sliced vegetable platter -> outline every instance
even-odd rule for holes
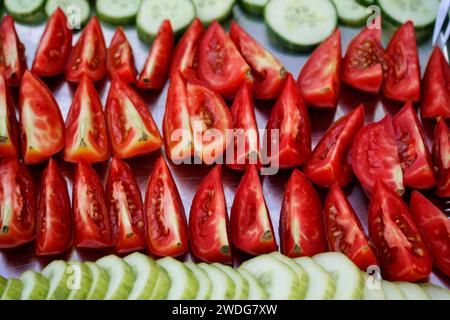
[[[365,117],[366,123],[377,121],[383,118],[386,113],[395,114],[403,106],[373,95],[367,95],[345,86],[337,110],[308,109],[311,122],[313,147],[316,145],[333,122],[357,107],[361,103],[365,103]],[[46,258],[36,257],[34,245],[30,244],[14,249],[0,251],[0,275],[7,277],[19,277],[24,271],[32,269],[37,271],[41,270],[54,259],[93,261],[114,252],[110,250],[96,250],[74,249],[56,257]],[[269,31],[261,18],[249,15],[236,5],[233,9],[232,18],[280,60],[296,78],[310,54],[287,51],[273,42]],[[176,166],[167,160],[179,190],[187,216],[197,188],[212,168],[204,165],[186,165]],[[280,244],[279,231],[280,210],[285,186],[291,174],[291,170],[284,170],[273,176],[262,177],[262,187],[275,232],[277,243]],[[156,161],[160,155],[166,156],[164,151],[157,151],[147,156],[126,160],[138,182],[141,193],[145,194],[147,181],[155,166]],[[45,81],[53,93],[61,109],[63,118],[66,119],[77,85],[70,84],[61,77],[56,77]],[[31,66],[40,37],[45,27],[45,23],[37,24],[32,26],[16,23],[17,32],[25,46],[28,66]],[[161,133],[168,85],[161,91],[139,91],[149,107],[156,124]],[[356,178],[353,183],[344,189],[348,198],[363,224],[366,228],[369,201]],[[137,69],[141,70],[148,54],[149,46],[140,40],[138,32],[134,26],[127,26],[125,32],[134,52]],[[236,190],[243,174],[223,168],[222,173],[227,208],[230,212]],[[274,102],[266,102],[256,101],[256,119],[259,128],[265,128]],[[72,190],[75,166],[63,161],[61,156],[56,156],[58,164],[69,183],[69,190]],[[420,63],[424,70],[432,50],[430,42],[426,40],[419,45]],[[343,53],[351,40],[361,29],[341,26]],[[110,85],[108,79],[95,83],[103,105],[105,105]],[[446,287],[450,286],[449,279],[439,273],[432,273],[429,282]],[[116,28],[102,22],[102,27],[107,45],[109,44]],[[40,181],[45,165],[30,166],[32,174],[36,182]],[[100,177],[104,178],[108,169],[108,162],[93,166]],[[434,122],[423,121],[427,136],[430,141],[433,135]],[[383,35],[386,45],[392,34],[386,29]],[[328,190],[318,190],[323,203]],[[242,255],[237,257],[238,264],[250,258]],[[433,191],[424,193],[434,199]],[[437,200],[443,209],[445,204],[442,200]],[[17,94],[13,89],[13,94],[16,102]],[[74,41],[78,40],[79,34],[75,34]],[[183,258],[190,261],[190,254]],[[229,22],[223,24],[228,27]]]

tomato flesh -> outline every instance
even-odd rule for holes
[[[136,82],[137,72],[135,65],[135,61],[132,48],[130,44],[127,39],[124,29],[122,27],[118,27],[112,39],[109,47],[107,51],[107,69],[110,79],[119,78],[124,82],[132,84]]]
[[[17,120],[15,114],[15,109],[13,100],[6,81],[4,70],[0,68],[0,157],[5,157],[10,156],[17,157],[19,153],[18,134],[18,125]]]
[[[439,118],[436,126],[432,152],[435,173],[438,178],[438,185],[437,192],[439,196],[444,197],[450,197],[450,131],[444,119]]]
[[[19,86],[23,75],[27,67],[26,65],[25,48],[18,36],[15,28],[13,18],[10,16],[5,16],[0,25],[0,66],[4,68],[5,76],[9,86]]]

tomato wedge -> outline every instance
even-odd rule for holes
[[[39,256],[60,254],[67,250],[72,243],[72,217],[69,194],[66,181],[61,173],[55,160],[50,158],[47,168],[44,171],[41,184],[37,220],[36,254]]]
[[[64,157],[65,161],[76,163],[81,159],[91,163],[106,161],[109,157],[109,148],[106,123],[105,117],[103,113],[101,101],[93,84],[87,76],[84,76],[79,85],[67,117],[65,134],[66,140],[64,152]]]
[[[57,75],[64,72],[67,60],[68,60],[72,47],[72,41],[73,31],[69,28],[67,19],[63,11],[58,7],[49,19],[37,49],[32,67],[32,72],[41,77],[49,77]]]
[[[420,82],[421,78],[418,52],[417,47],[414,26],[411,21],[407,21],[396,31],[386,49],[385,58],[387,69],[385,73],[385,78],[383,84],[383,92],[385,96],[391,99],[403,102],[414,101],[419,101],[421,94]]]
[[[434,174],[430,153],[426,142],[423,130],[416,113],[411,102],[408,102],[396,115],[393,120],[393,124],[397,142],[399,156],[403,172],[404,185],[417,189],[427,189],[436,185],[436,180]]]
[[[20,111],[20,122],[22,139],[21,143],[23,160],[27,164],[39,163],[46,160],[64,148],[65,141],[64,124],[60,109],[56,101],[48,87],[38,78],[28,71],[26,71],[23,77],[20,89],[19,105]]]
[[[285,86],[281,94],[272,110],[266,129],[265,141],[271,143],[267,143],[267,154],[273,166],[277,165],[281,168],[291,168],[299,166],[305,163],[309,157],[311,152],[311,132],[309,118],[307,111],[297,86],[291,74],[288,74]],[[273,147],[272,143],[278,143],[278,152]],[[276,142],[276,130],[280,133]]]
[[[121,253],[135,251],[145,248],[145,230],[143,205],[140,190],[129,166],[118,158],[113,157],[109,167],[106,186],[106,196],[108,209],[111,221],[113,241],[117,252]]]
[[[17,158],[9,157],[2,159],[0,165],[0,248],[12,248],[20,246],[33,240],[36,235],[36,213],[37,209],[36,198],[36,192],[31,175],[27,169]]]
[[[413,191],[411,196],[410,203],[411,212],[416,223],[422,234],[433,257],[435,265],[444,273],[448,276],[450,276],[450,219],[430,201],[417,191]]]
[[[432,267],[432,258],[418,229],[411,215],[407,206],[399,195],[380,180],[377,180],[370,205],[369,210],[369,233],[378,251],[379,261],[381,265],[383,277],[391,281],[407,281],[412,282],[424,279],[431,273]]]
[[[208,87],[227,98],[233,98],[241,85],[243,81],[252,82],[251,69],[239,52],[232,40],[228,36],[218,22],[214,21],[209,27],[200,42],[199,53],[198,74],[200,78]]]
[[[18,36],[15,28],[13,18],[10,16],[5,16],[0,25],[0,66],[5,69],[5,76],[9,86],[19,86],[23,75],[27,67],[26,65],[25,48]]]
[[[102,183],[94,169],[85,160],[80,160],[77,165],[73,187],[73,204],[74,226],[74,235],[76,247],[91,248],[103,248],[113,246],[112,237],[111,223],[106,204],[105,194]]]
[[[72,50],[67,63],[65,75],[67,81],[74,82],[80,82],[84,75],[88,77],[93,81],[97,81],[103,79],[106,74],[106,46],[102,30],[98,19],[95,15],[84,29],[76,44]]]
[[[236,192],[231,211],[231,236],[234,246],[244,252],[253,255],[258,255],[276,251],[277,247],[274,231],[259,179],[258,172],[255,165],[249,165],[247,170],[240,183]]]
[[[253,96],[258,99],[273,99],[277,98],[283,89],[286,76],[286,68],[280,63],[278,59],[269,52],[234,21],[232,21],[229,35],[239,51],[251,68],[252,76],[254,80],[253,85]]]
[[[387,115],[380,121],[367,125],[361,129],[355,138],[352,148],[352,165],[354,172],[368,195],[371,195],[377,179],[383,181],[391,190],[395,191],[401,195],[404,191],[402,169],[397,150],[397,144],[392,122],[392,117]]]
[[[444,119],[439,118],[436,125],[435,134],[432,151],[434,166],[435,173],[438,178],[438,186],[437,190],[438,196],[443,197],[450,197],[450,130],[447,125]]]
[[[4,70],[0,68],[0,137],[0,157],[12,156],[17,157],[19,153],[18,134],[18,125],[17,120],[15,114],[15,109],[13,100],[6,81]]]
[[[352,40],[348,46],[346,54],[343,61],[342,80],[352,87],[365,92],[372,93],[378,93],[381,87],[383,79],[383,73],[386,69],[386,65],[384,61],[384,50],[381,43],[382,30],[377,28],[372,29],[366,28]]]
[[[358,217],[340,186],[336,183],[332,187],[326,199],[324,207],[324,217],[328,242],[329,251],[341,252],[354,262],[361,270],[366,271],[369,266],[378,266],[376,250],[371,241],[368,237]]]
[[[280,216],[280,232],[282,253],[288,257],[313,256],[319,253],[326,251],[327,247],[321,208],[321,203],[318,195],[314,188],[305,176],[295,168],[285,188],[284,196]]]
[[[447,119],[450,118],[450,67],[439,47],[435,47],[428,62],[423,79],[423,94],[421,108],[421,114],[423,118],[431,118],[442,117]]]
[[[187,85],[187,89],[190,119],[193,132],[195,154],[206,164],[212,164],[217,158],[221,157],[231,141],[226,136],[228,130],[233,130],[233,120],[229,109],[224,100],[218,94],[199,83],[189,82]]]
[[[450,196],[450,169],[445,169],[440,176],[436,192],[439,197],[445,198],[449,198]]]
[[[341,51],[341,34],[339,29],[335,29],[337,30],[317,48],[311,55],[301,71],[298,78],[297,83],[303,98],[308,105],[323,108],[336,108],[340,93],[340,76],[342,60]]]
[[[148,247],[151,253],[157,256],[177,256],[185,254],[189,248],[188,239],[188,232],[184,208],[176,185],[172,175],[162,155],[156,162],[153,173],[148,181],[144,207],[147,226],[146,235],[146,239]]]
[[[113,154],[120,158],[129,158],[150,153],[158,149],[162,146],[163,142],[162,138],[150,112],[147,108],[145,101],[126,83],[119,78],[115,78],[112,82],[109,93],[106,105],[106,117]]]
[[[341,186],[346,186],[352,181],[353,175],[353,171],[348,160],[350,151],[354,138],[358,132],[364,125],[364,105],[361,105],[350,113],[337,120],[327,131],[322,139],[320,140],[303,169],[305,174],[312,182],[321,187],[330,187],[337,182]]]
[[[171,25],[169,20],[164,20],[159,29],[156,37],[152,45],[143,69],[140,74],[137,86],[146,89],[156,89],[158,90],[163,88],[167,79],[167,76],[169,71],[172,53],[174,45],[174,36]]]
[[[109,75],[110,81],[117,77],[121,79],[124,82],[132,84],[136,82],[137,72],[135,65],[135,61],[132,48],[126,36],[124,29],[122,27],[118,27],[112,39],[109,47],[107,51],[107,70]]]
[[[224,192],[222,185],[221,165],[217,165],[204,179],[200,185],[193,199],[189,219],[189,232],[191,240],[191,248],[194,255],[201,260],[211,263],[215,262],[229,264],[233,263],[232,249],[230,245],[229,224],[225,199]]]

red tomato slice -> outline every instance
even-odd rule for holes
[[[378,265],[376,252],[375,248],[365,232],[363,227],[358,217],[344,193],[338,184],[334,184],[331,189],[326,199],[324,207],[325,224],[328,242],[329,251],[341,252],[348,256],[360,269],[365,271],[370,266]]]
[[[17,157],[19,153],[18,136],[18,125],[17,120],[15,114],[15,109],[14,105],[13,100],[10,93],[5,76],[4,69],[0,69],[0,128],[5,128],[1,130],[0,137],[0,157],[12,156]]]
[[[66,120],[66,129],[65,133],[66,141],[64,152],[64,157],[65,161],[76,163],[80,160],[83,159],[91,163],[106,161],[109,157],[109,149],[106,122],[99,96],[91,80],[85,75],[81,81],[76,92]]]
[[[319,253],[326,251],[327,247],[321,208],[321,203],[316,191],[306,177],[298,170],[295,168],[286,186],[280,216],[280,232],[282,253],[288,257],[313,256]]]
[[[421,93],[420,84],[421,78],[418,51],[416,41],[416,37],[413,22],[408,21],[396,30],[386,50],[385,59],[387,70],[385,74],[385,78],[383,84],[383,92],[385,96],[391,99],[404,102],[413,101],[419,101]]]
[[[121,253],[135,251],[145,248],[145,230],[143,206],[140,190],[129,166],[118,158],[113,157],[108,172],[106,187],[107,205],[110,216],[112,229],[112,237],[117,252]]]
[[[198,78],[197,72],[198,62],[198,49],[203,32],[203,28],[202,24],[198,18],[196,18],[181,38],[176,48],[175,48],[172,60],[172,64],[170,70],[170,78],[172,79],[175,75],[179,73],[186,79],[194,78]]]
[[[413,191],[411,197],[410,204],[411,212],[416,223],[421,232],[434,259],[434,262],[437,267],[448,276],[450,276],[450,219],[430,201],[417,191]]]
[[[317,185],[323,187],[330,187],[337,182],[341,186],[346,186],[352,181],[353,175],[353,171],[348,160],[349,154],[354,138],[358,132],[364,125],[364,105],[360,105],[357,109],[337,120],[327,131],[324,136],[317,145],[308,161],[302,170],[310,180]]]
[[[0,26],[0,66],[5,69],[5,76],[9,86],[19,86],[23,75],[27,67],[26,65],[25,48],[18,36],[15,28],[13,18],[10,16],[5,16]]]
[[[340,30],[336,28],[336,31],[317,48],[311,55],[301,71],[298,78],[297,83],[303,98],[308,105],[325,108],[336,108],[340,93],[340,74],[342,61],[341,50],[341,37]]]
[[[129,158],[150,153],[158,149],[162,146],[163,142],[162,138],[150,112],[147,108],[145,101],[126,83],[119,78],[115,78],[111,85],[106,105],[106,116],[113,153],[120,158]]]
[[[245,170],[248,164],[259,164],[260,154],[260,147],[258,128],[256,121],[254,107],[252,99],[250,85],[246,82],[244,82],[239,90],[231,108],[231,112],[233,120],[234,134],[233,144],[230,144],[227,154],[227,159],[226,164],[228,168],[235,170]],[[229,152],[232,152],[233,157],[229,160]]]
[[[444,169],[440,175],[436,192],[439,197],[444,198],[449,198],[450,196],[450,169]]]
[[[281,168],[291,168],[299,166],[305,163],[309,157],[311,152],[311,132],[309,118],[307,111],[297,86],[291,74],[288,74],[285,86],[281,94],[272,110],[266,129],[265,141],[269,142],[267,146],[268,156],[273,166],[277,164]],[[276,136],[274,130],[279,130],[279,135],[278,152],[273,147],[274,140]]]
[[[67,63],[65,75],[66,75],[66,80],[72,82],[80,82],[84,75],[88,77],[93,81],[97,81],[103,79],[106,74],[106,46],[102,30],[99,22],[96,16],[94,16],[84,29],[76,44],[71,52]]]
[[[76,247],[91,248],[103,248],[113,246],[112,237],[111,223],[106,204],[105,195],[102,183],[96,172],[86,161],[80,160],[76,168],[76,172],[73,187],[73,203],[74,225],[74,234]]]
[[[32,178],[26,167],[16,158],[9,157],[1,159],[0,168],[0,248],[12,248],[20,246],[33,240],[36,235],[36,213],[37,209],[36,198],[36,193]]]
[[[20,111],[20,121],[22,140],[22,155],[26,164],[32,164],[41,162],[46,160],[64,148],[65,141],[64,130],[64,123],[59,106],[48,87],[39,79],[30,72],[26,71],[23,77],[20,89],[19,105]]]
[[[189,232],[191,240],[191,248],[194,255],[201,260],[211,263],[215,262],[227,264],[233,264],[232,250],[229,239],[229,224],[225,199],[222,183],[221,166],[217,165],[204,179],[197,191],[192,202],[189,220]]]
[[[198,72],[200,79],[213,90],[227,98],[233,98],[241,85],[243,81],[252,82],[251,69],[239,52],[234,44],[217,21],[214,21],[209,27],[205,34],[200,41]]]
[[[444,197],[450,197],[450,130],[447,125],[444,119],[439,118],[436,125],[435,134],[432,151],[434,166],[435,173],[438,178],[438,185],[437,192],[439,196]]]
[[[352,165],[354,172],[368,195],[370,196],[375,185],[376,180],[379,179],[385,183],[390,189],[400,194],[403,194],[404,188],[402,170],[398,154],[396,140],[392,122],[392,117],[388,115],[380,121],[367,125],[361,129],[355,138],[352,148]]]
[[[423,118],[431,118],[442,117],[447,119],[450,118],[450,67],[445,58],[440,48],[436,47],[435,48],[429,60],[423,79],[423,94],[421,108],[421,114]]]
[[[277,98],[283,89],[286,75],[286,70],[276,57],[269,52],[245,31],[234,21],[232,21],[229,35],[239,51],[251,68],[252,75],[254,80],[253,87],[253,96],[258,99],[273,99]]]
[[[403,172],[403,179],[406,186],[417,189],[427,189],[436,185],[430,153],[426,142],[422,126],[410,101],[397,114],[393,120],[393,124],[397,142],[399,156]]]
[[[277,246],[272,224],[259,179],[258,171],[254,165],[249,165],[247,170],[241,181],[237,190],[235,196],[231,210],[231,236],[234,246],[244,252],[253,255],[258,255],[272,252],[277,250]]]
[[[158,90],[163,88],[165,84],[170,66],[171,58],[174,45],[174,37],[171,25],[169,20],[164,20],[159,29],[156,37],[151,47],[149,55],[141,72],[137,85],[138,87],[148,89],[156,89]]]
[[[124,29],[122,27],[118,27],[111,41],[110,46],[107,51],[107,70],[110,78],[112,81],[116,77],[127,83],[136,83],[137,71],[135,65],[135,61],[132,48],[126,36]]]
[[[342,80],[351,86],[359,90],[370,93],[378,93],[381,87],[383,79],[383,72],[386,68],[384,60],[384,50],[381,43],[382,30],[377,28],[372,29],[366,28],[352,40],[348,46],[346,54],[343,61]]]
[[[55,160],[51,158],[46,169],[44,171],[40,191],[39,204],[37,220],[36,254],[39,256],[60,254],[67,250],[72,243],[72,218],[69,194],[66,181],[61,173]]]
[[[217,158],[221,157],[231,141],[227,137],[227,130],[233,130],[233,120],[229,109],[221,96],[201,84],[197,83],[189,82],[187,86],[188,101],[191,126],[193,130],[194,144],[194,148],[197,155],[205,164],[212,164]]]
[[[424,279],[432,272],[432,258],[418,229],[411,215],[407,206],[398,194],[380,180],[377,180],[370,205],[369,210],[369,233],[378,251],[383,277],[391,281],[407,281],[412,282]]]
[[[148,182],[144,207],[147,226],[146,235],[146,239],[148,247],[151,253],[158,256],[177,256],[182,255],[187,252],[189,246],[188,241],[188,232],[184,208],[178,190],[171,173],[162,155],[156,162],[154,170]]]
[[[67,60],[68,60],[72,47],[72,41],[73,31],[68,28],[67,19],[63,11],[58,7],[51,17],[49,19],[37,49],[32,68],[33,73],[41,77],[49,77],[57,75],[64,72]]]

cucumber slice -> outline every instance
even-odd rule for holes
[[[5,289],[1,297],[0,296],[0,300],[20,300],[21,296],[22,288],[23,286],[21,280],[12,278],[9,278],[6,283]]]
[[[41,273],[44,277],[46,277],[49,283],[49,288],[46,299],[49,300],[66,300],[70,294],[70,290],[68,286],[68,275],[66,272],[68,266],[66,262],[61,260],[57,260],[52,262],[43,269]]]
[[[240,4],[243,9],[247,12],[254,15],[261,16],[263,15],[265,5],[267,4],[268,0],[240,0]]]
[[[383,18],[385,18],[395,25],[399,26],[409,20],[413,22],[416,29],[419,30],[431,28],[434,24],[439,7],[439,0],[410,0],[406,1],[392,0],[377,0],[377,4],[380,6]]]
[[[268,255],[262,255],[251,259],[243,263],[238,270],[246,270],[255,276],[269,295],[268,299],[275,300],[296,300],[302,298],[302,291],[298,276],[291,268],[284,263],[279,261],[272,256]]]
[[[357,1],[360,5],[369,6],[375,4],[375,0],[356,0],[356,3]]]
[[[322,266],[327,272],[329,272],[335,281],[336,285],[336,291],[334,296],[334,300],[358,300],[362,298],[363,292],[363,278],[359,269],[348,257],[341,253],[335,252],[329,252],[327,253],[322,253],[317,255],[313,258],[315,262]]]
[[[381,287],[384,293],[387,300],[406,300],[406,297],[398,286],[391,282],[382,279],[381,283]]]
[[[265,7],[264,12],[264,16],[266,24],[271,34],[274,35],[276,40],[286,47],[293,50],[308,50],[313,48],[330,36],[334,31],[337,26],[338,17],[334,4],[329,0],[270,0]]]
[[[335,293],[336,287],[335,282],[329,273],[327,272],[311,258],[307,257],[292,259],[303,268],[307,272],[309,279],[309,285],[305,295],[305,300],[329,300],[333,299]]]
[[[196,16],[196,12],[194,4],[189,0],[166,0],[162,1],[158,0],[144,0],[137,15],[136,24],[138,34],[141,39],[146,42],[151,43],[156,36],[159,28],[163,21],[167,19],[170,20],[173,31],[177,36],[181,33],[189,26]]]
[[[235,284],[232,279],[232,278],[228,276],[225,272],[215,266],[204,263],[201,263],[197,266],[207,273],[212,282],[212,290],[210,300],[232,300],[235,295]]]
[[[339,19],[342,24],[350,26],[363,26],[367,21],[369,14],[367,11],[367,7],[359,4],[356,0],[333,0],[336,7]]]
[[[231,13],[236,0],[192,0],[195,6],[196,10],[197,16],[203,24],[209,24],[216,20],[220,22],[225,20],[229,17]]]
[[[162,300],[166,299],[171,286],[170,279],[166,271],[162,268],[157,265],[158,269],[158,277],[156,281],[154,289],[150,297],[150,300]]]
[[[133,287],[135,281],[135,277],[132,268],[128,264],[118,257],[113,255],[109,255],[102,258],[96,261],[96,265],[97,264],[106,271],[109,276],[109,283],[107,291],[104,298],[106,300],[123,300],[127,299]]]
[[[88,294],[86,298],[88,300],[103,300],[105,296],[108,289],[109,281],[109,276],[107,272],[96,264],[92,262],[85,262],[85,264],[90,270],[92,278],[92,283]]]
[[[244,278],[234,269],[232,267],[216,263],[211,264],[226,273],[232,280],[235,286],[235,293],[233,298],[231,299],[236,300],[246,300],[248,299],[249,291],[249,286],[248,281]]]
[[[165,258],[158,260],[157,264],[166,271],[168,276],[170,280],[170,288],[167,295],[167,300],[193,300],[197,295],[199,285],[192,271],[186,267],[183,263],[171,257],[165,257]]]
[[[1,276],[0,277],[0,295],[1,297],[6,287],[7,281],[6,279]]]
[[[70,290],[70,293],[67,300],[84,300],[88,297],[93,281],[92,273],[89,267],[85,264],[81,262],[77,261],[70,261],[68,265],[66,272],[68,275],[68,286]]]
[[[309,278],[307,273],[300,265],[296,263],[291,259],[285,256],[278,252],[274,252],[270,254],[270,255],[280,262],[284,263],[293,270],[296,274],[298,278],[299,282],[300,299],[304,300],[309,284]]]
[[[159,268],[154,260],[143,254],[136,252],[125,257],[124,260],[133,270],[135,277],[135,281],[131,292],[127,300],[148,300],[152,294],[155,287],[156,282],[158,278]]]
[[[365,300],[386,300],[386,297],[383,290],[381,283],[382,280],[370,275],[364,272],[361,272],[363,278],[364,284],[363,295],[362,299]]]
[[[432,300],[450,300],[450,291],[438,286],[436,286],[428,283],[422,285],[422,288],[430,295]]]
[[[206,272],[194,263],[190,261],[186,262],[185,261],[185,266],[190,269],[193,273],[197,280],[199,285],[199,289],[197,293],[196,300],[209,300],[211,296],[212,292],[212,284],[211,280]]]
[[[49,288],[49,284],[47,279],[39,273],[30,270],[25,272],[20,276],[20,281],[21,279],[23,285],[23,289],[21,295],[21,300],[45,300],[47,296]]]
[[[262,285],[256,278],[253,274],[244,269],[239,269],[238,271],[242,276],[242,277],[246,279],[249,285],[249,291],[248,300],[265,300],[269,299],[269,295],[268,294]]]
[[[79,29],[87,23],[90,17],[90,3],[86,0],[47,0],[45,7],[45,13],[49,18],[59,6],[68,18],[68,22],[73,29]]]
[[[4,3],[5,8],[9,15],[13,17],[16,22],[20,22],[30,24],[38,23],[45,20],[46,16],[44,10],[45,0],[5,0]]]
[[[96,0],[96,13],[100,20],[113,25],[124,25],[134,23],[141,4],[141,0]]]
[[[395,282],[395,283],[401,290],[406,297],[407,300],[429,300],[432,298],[431,297],[421,286],[414,283],[404,282]]]

